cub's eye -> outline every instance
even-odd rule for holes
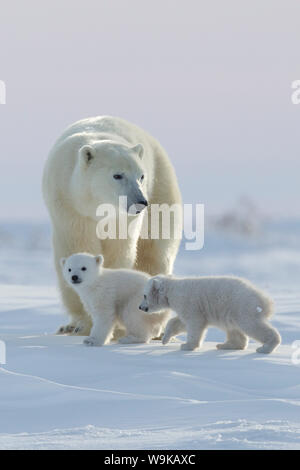
[[[114,179],[119,180],[123,179],[123,175],[119,174],[114,174],[113,177]]]
[[[69,268],[68,271],[71,272],[71,268]]]
[[[146,300],[146,295],[144,295],[144,299]]]
[[[82,271],[86,271],[86,267],[82,267],[81,269]]]
[[[142,182],[144,179],[144,175],[142,175],[140,179]]]

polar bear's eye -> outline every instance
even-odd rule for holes
[[[114,179],[119,180],[123,178],[123,175],[119,174],[115,174],[113,175]]]
[[[71,272],[71,268],[69,268],[68,271]]]
[[[86,271],[86,267],[82,267],[81,269],[82,271]]]
[[[142,175],[140,179],[142,182],[144,179],[144,175]]]

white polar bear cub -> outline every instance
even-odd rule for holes
[[[246,349],[248,342],[248,336],[262,343],[262,346],[256,350],[260,353],[270,353],[281,343],[281,338],[277,330],[272,327],[268,320],[273,313],[273,301],[263,292],[259,290],[247,280],[228,276],[189,278],[175,278],[164,276],[158,276],[147,281],[144,292],[144,299],[139,308],[150,313],[166,308],[172,309],[179,315],[168,322],[163,339],[163,344],[168,343],[172,337],[187,330],[187,342],[181,345],[182,350],[193,350],[199,347],[209,326],[219,327],[227,332],[227,342],[217,345],[217,349]]]
[[[84,340],[85,344],[92,346],[102,346],[112,338],[115,327],[125,328],[127,335],[118,340],[122,343],[146,343],[152,338],[160,335],[167,322],[169,312],[162,312],[151,315],[145,314],[139,311],[138,306],[146,283],[150,276],[142,272],[124,269],[107,269],[103,267],[104,259],[102,255],[95,256],[85,253],[79,253],[60,260],[65,280],[78,294],[86,310],[92,318],[93,324],[90,336]]]

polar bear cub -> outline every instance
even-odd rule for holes
[[[119,339],[119,343],[146,343],[152,338],[160,335],[167,322],[169,312],[159,312],[149,316],[138,309],[145,285],[150,276],[142,272],[124,269],[107,269],[103,267],[104,259],[102,255],[95,256],[85,253],[79,253],[60,260],[64,277],[67,282],[78,294],[86,310],[92,318],[93,324],[90,336],[83,341],[86,345],[102,346],[112,338],[114,328],[118,326],[126,330],[126,335]]]
[[[148,281],[144,290],[144,298],[139,308],[144,311],[149,313],[166,308],[172,309],[179,315],[168,322],[163,339],[163,344],[168,343],[172,337],[187,330],[187,342],[181,345],[182,350],[194,350],[201,345],[206,331],[209,326],[214,326],[227,331],[227,342],[217,345],[217,349],[246,349],[248,342],[248,336],[262,343],[262,346],[256,350],[260,353],[270,353],[281,343],[281,338],[277,330],[270,325],[269,319],[273,313],[273,302],[265,293],[259,290],[248,281],[237,277],[223,276],[191,278],[176,278],[164,276],[157,276]]]

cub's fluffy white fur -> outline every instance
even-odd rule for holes
[[[102,255],[95,256],[85,253],[78,253],[66,258],[60,259],[64,278],[79,296],[86,310],[92,318],[93,324],[91,335],[83,342],[88,345],[102,346],[111,339],[115,328],[119,327],[126,330],[126,335],[118,340],[122,343],[140,343],[147,342],[152,338],[160,335],[168,319],[168,311],[148,315],[138,309],[145,285],[150,276],[142,272],[124,269],[107,269],[103,267],[104,260]]]
[[[182,350],[194,350],[201,345],[206,331],[209,326],[215,326],[227,332],[227,342],[217,345],[217,349],[246,349],[249,336],[263,344],[256,351],[260,353],[270,353],[280,344],[281,340],[279,333],[268,321],[273,312],[273,302],[266,294],[258,289],[248,281],[240,278],[227,276],[191,278],[176,278],[164,276],[157,276],[148,281],[144,290],[144,299],[139,308],[150,313],[169,307],[177,313],[178,317],[173,318],[168,322],[163,339],[164,344],[168,343],[172,337],[187,330],[187,342],[181,345]]]

